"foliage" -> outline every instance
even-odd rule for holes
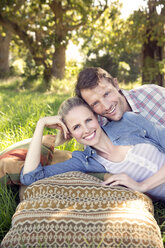
[[[89,66],[99,67],[103,68],[110,73],[113,77],[117,77],[118,67],[118,65],[116,61],[115,62],[113,58],[112,58],[110,54],[106,54],[102,56],[96,56],[96,58],[87,59],[85,63],[85,67],[91,67]]]
[[[130,48],[133,47],[135,43],[139,43],[139,47],[141,52],[141,65],[143,82],[156,83],[163,86],[163,70],[164,65],[163,61],[164,57],[164,50],[165,38],[164,33],[165,11],[165,2],[161,0],[147,0],[147,8],[139,10],[134,12],[134,14],[130,16],[127,21],[128,26],[128,30],[126,33],[129,37],[128,41]]]
[[[100,67],[104,69],[109,72],[112,76],[117,78],[119,82],[129,83],[130,82],[134,82],[138,79],[140,72],[139,54],[134,52],[135,53],[131,52],[133,53],[122,52],[120,56],[119,55],[118,60],[116,60],[113,58],[112,58],[110,54],[105,54],[101,56],[96,56],[96,58],[87,59],[84,64],[84,67],[92,66],[96,67]]]
[[[120,54],[119,61],[119,65],[117,77],[119,80],[119,82],[123,82],[127,83],[131,82],[135,82],[138,78],[140,74],[140,56],[139,52],[133,51],[130,52],[124,51]]]
[[[83,28],[79,31],[83,33],[84,39],[82,43],[82,48],[86,56],[85,66],[92,65],[98,65],[106,69],[110,58],[114,61],[117,66],[114,68],[109,66],[108,70],[112,75],[116,75],[119,81],[127,82],[137,80],[141,73],[147,77],[149,83],[157,83],[159,76],[163,74],[164,69],[163,50],[165,38],[163,29],[164,29],[165,16],[164,11],[164,1],[160,0],[147,0],[148,5],[146,8],[137,10],[126,20],[121,19],[119,4],[116,0],[116,5],[114,4],[107,9],[94,25],[89,26],[88,29]],[[151,15],[149,10],[150,4],[151,2],[157,10]],[[129,71],[122,67],[123,64],[128,65]],[[148,54],[146,55],[147,51],[151,51],[154,55]],[[159,9],[160,13],[157,13]],[[156,81],[152,80],[156,78]]]
[[[83,66],[98,66],[103,68],[107,70],[112,76],[117,77],[119,81],[127,83],[131,81],[134,82],[139,77],[140,71],[140,52],[139,45],[135,39],[132,46],[130,46],[128,34],[129,30],[129,26],[127,22],[120,17],[119,4],[116,0],[116,6],[115,4],[105,11],[103,15],[98,19],[95,25],[91,25],[88,29],[82,28],[81,32],[83,32],[84,36],[84,41],[82,44],[82,48],[86,55],[86,60]],[[126,70],[120,65],[125,65],[123,64],[127,64],[130,69]]]
[[[44,81],[49,81],[52,75],[60,79],[64,77],[65,59],[65,51],[69,41],[76,34],[72,32],[77,30],[83,26],[88,26],[89,21],[93,22],[98,19],[107,7],[107,0],[97,1],[97,6],[93,0],[88,1],[86,0],[72,0],[68,1],[50,0],[21,1],[11,0],[0,4],[0,24],[14,35],[14,43],[20,45],[17,49],[21,55],[23,47],[23,52],[27,60],[24,61],[30,62],[28,66],[30,69],[42,66]],[[25,47],[27,51],[24,53]],[[51,86],[48,83],[48,88]]]

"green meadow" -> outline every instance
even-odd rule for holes
[[[73,91],[74,87],[73,85],[74,79],[68,81],[59,81],[57,85],[55,85],[52,91],[47,92],[43,92],[38,89],[40,88],[25,89],[20,89],[19,85],[19,81],[17,78],[10,80],[6,83],[2,81],[0,83],[0,151],[2,151],[11,145],[19,141],[32,137],[38,119],[45,116],[57,114],[58,108],[62,101],[68,97],[73,95]],[[18,191],[18,187],[13,189],[11,186],[5,187],[0,186],[0,242],[9,229],[11,224],[11,219],[16,207],[19,202]],[[155,217],[160,227],[163,240],[165,244],[165,204],[160,202],[154,203],[155,211]],[[67,144],[59,147],[59,149],[66,149],[72,151],[75,149],[83,148],[73,140]],[[45,129],[43,134],[55,134],[55,130]]]

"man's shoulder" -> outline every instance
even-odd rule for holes
[[[146,84],[130,90],[123,90],[122,92],[125,97],[129,103],[134,112],[142,105],[144,100],[147,101],[148,98],[148,101],[151,101],[151,99],[158,99],[165,98],[165,88],[159,86],[154,84]]]
[[[136,88],[129,90],[128,93],[132,94],[141,93],[143,94],[145,92],[149,93],[157,91],[155,92],[162,92],[160,91],[165,90],[163,87],[153,84],[144,84],[146,85],[142,85]]]

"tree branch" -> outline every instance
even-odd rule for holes
[[[36,51],[34,47],[32,45],[34,42],[33,38],[29,36],[28,35],[24,30],[22,30],[18,24],[2,16],[0,12],[0,24],[12,33],[17,35],[19,36],[22,41],[23,39],[24,44],[29,50],[32,55],[32,56],[36,63],[37,64],[39,65],[43,63],[43,58],[40,58],[36,56]]]

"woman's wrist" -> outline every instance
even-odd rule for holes
[[[151,189],[153,188],[149,186],[151,185],[147,182],[146,181],[145,179],[144,181],[140,182],[140,187],[141,191],[140,189],[141,192],[146,192],[150,190]]]

